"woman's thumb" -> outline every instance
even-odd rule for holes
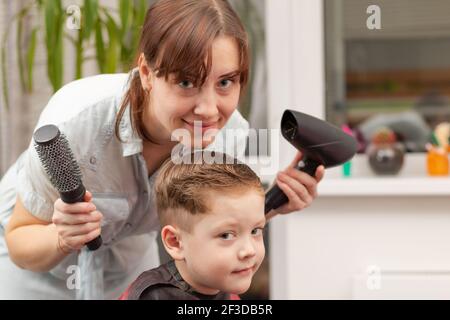
[[[90,202],[92,199],[92,194],[88,191],[86,191],[84,198],[85,202]]]
[[[301,151],[299,149],[296,154],[294,159],[293,160],[290,164],[289,167],[291,167],[296,168],[298,165],[300,161],[303,157],[303,155]]]

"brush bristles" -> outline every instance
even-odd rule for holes
[[[35,148],[43,166],[50,179],[53,186],[60,192],[66,192],[74,190],[81,185],[81,171],[75,159],[68,142],[64,135],[61,132],[60,136],[51,143],[44,145],[35,143]]]

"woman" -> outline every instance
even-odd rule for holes
[[[227,2],[220,0],[161,0],[154,4],[147,13],[141,36],[136,67],[129,74],[101,75],[72,82],[61,89],[52,97],[41,115],[37,127],[50,123],[57,125],[67,138],[82,171],[83,182],[88,191],[84,202],[70,205],[62,202],[42,168],[32,143],[5,175],[0,185],[0,218],[5,231],[0,236],[0,298],[27,299],[116,298],[138,274],[159,264],[156,241],[157,217],[152,199],[152,185],[158,169],[180,141],[172,141],[171,133],[182,128],[191,133],[191,140],[181,142],[213,149],[220,145],[220,141],[206,137],[206,130],[245,129],[249,126],[236,109],[248,79],[249,65],[247,36],[240,20]],[[316,195],[316,185],[323,175],[323,167],[319,167],[315,179],[292,168],[302,156],[298,154],[292,165],[279,176],[277,182],[290,201],[269,215],[292,212],[308,206]],[[84,245],[101,234],[104,244],[96,251],[88,252]],[[194,136],[194,130],[201,130],[200,138]],[[245,141],[238,141],[237,145],[243,145]]]

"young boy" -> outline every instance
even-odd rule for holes
[[[123,295],[122,299],[136,300],[175,299],[229,299],[231,294],[242,294],[248,290],[253,276],[259,267],[264,257],[263,229],[265,225],[264,204],[264,191],[258,177],[248,166],[226,156],[216,153],[214,159],[224,159],[214,164],[202,157],[198,162],[176,164],[169,159],[161,168],[155,183],[157,209],[162,228],[161,236],[164,247],[173,260],[154,269],[142,273]],[[209,155],[204,150],[202,156]]]

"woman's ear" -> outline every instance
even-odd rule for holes
[[[184,252],[181,239],[181,231],[176,227],[171,225],[167,225],[162,228],[161,232],[161,236],[162,242],[168,254],[175,260],[184,260]]]
[[[138,67],[142,88],[147,92],[151,91],[152,76],[153,76],[151,68],[148,66],[144,53],[141,53],[138,60]]]

